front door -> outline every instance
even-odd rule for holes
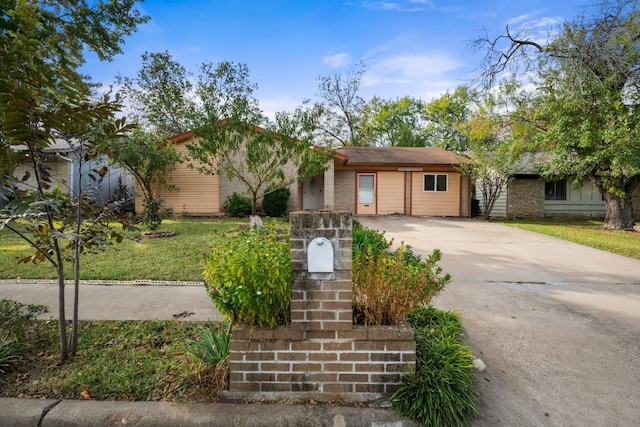
[[[324,185],[324,175],[321,174],[316,176],[306,178],[303,182],[303,210],[319,210],[324,208],[324,197],[323,193]]]
[[[374,215],[377,213],[376,208],[376,175],[373,173],[359,173],[357,176],[357,204],[356,213],[359,214],[365,215],[369,214]]]

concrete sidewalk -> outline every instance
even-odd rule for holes
[[[163,402],[146,402],[0,398],[0,427],[31,426],[51,427],[88,426],[96,427],[122,425],[141,427],[206,426],[232,426],[236,427],[253,426],[325,426],[348,427],[355,426],[398,427],[415,425],[391,409],[380,407],[353,407],[334,405],[300,405],[276,403],[262,404],[232,403],[211,403],[183,404]],[[82,282],[80,286],[79,316],[81,320],[131,320],[174,319],[191,321],[210,320],[215,321],[223,319],[209,298],[202,283],[192,282],[161,282],[140,280],[131,282],[100,281]],[[44,319],[57,318],[58,308],[58,287],[56,281],[0,280],[0,299],[7,298],[27,304],[42,304],[49,307],[49,312],[43,315]],[[65,288],[66,314],[69,319],[73,298],[73,285],[68,283]]]
[[[211,301],[202,282],[178,282],[138,280],[136,281],[82,281],[80,285],[79,300],[79,320],[137,320],[170,319],[201,321],[220,321],[222,317]],[[50,311],[41,317],[46,319],[58,317],[58,286],[56,281],[46,280],[0,280],[0,298],[7,298],[27,304],[40,304],[48,306]],[[71,317],[73,304],[73,283],[68,281],[65,287],[65,310],[67,319]]]

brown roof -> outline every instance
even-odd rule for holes
[[[344,165],[357,165],[388,164],[409,166],[426,165],[452,165],[468,161],[467,159],[442,149],[433,147],[343,147],[336,150],[337,153],[347,157]]]

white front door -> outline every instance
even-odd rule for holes
[[[324,187],[324,175],[322,174],[315,176],[306,178],[303,182],[303,210],[319,210],[324,208],[324,195],[323,191]]]
[[[376,206],[376,177],[375,173],[359,173],[357,177],[357,205],[356,214],[370,214],[374,215],[377,213]]]

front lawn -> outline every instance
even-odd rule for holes
[[[628,231],[620,231],[604,230],[602,221],[590,220],[565,220],[538,219],[534,220],[510,220],[498,221],[504,225],[511,226],[543,234],[617,254],[637,259],[640,259],[640,233]]]
[[[37,321],[32,327],[29,340],[37,342],[38,348],[26,353],[3,374],[0,380],[0,397],[12,397],[115,400],[166,401],[191,402],[216,400],[218,390],[213,369],[196,362],[187,354],[188,342],[200,338],[207,325],[203,322],[149,321],[115,321],[81,322],[79,329],[79,353],[66,364],[59,366],[59,350],[57,330],[57,321]]]
[[[159,231],[174,231],[177,235],[166,238],[142,238],[139,242],[128,240],[115,244],[96,254],[87,254],[81,257],[81,280],[136,280],[134,279],[197,281],[202,281],[202,263],[213,239],[220,237],[223,231],[236,228],[242,224],[248,224],[248,219],[168,219],[163,221]],[[0,279],[56,279],[56,274],[53,268],[48,262],[37,265],[18,263],[19,259],[33,254],[34,250],[23,240],[8,230],[1,230],[0,235]],[[131,237],[138,236],[148,230],[143,229],[138,233],[130,233]],[[71,265],[67,269],[67,278],[71,279]]]

